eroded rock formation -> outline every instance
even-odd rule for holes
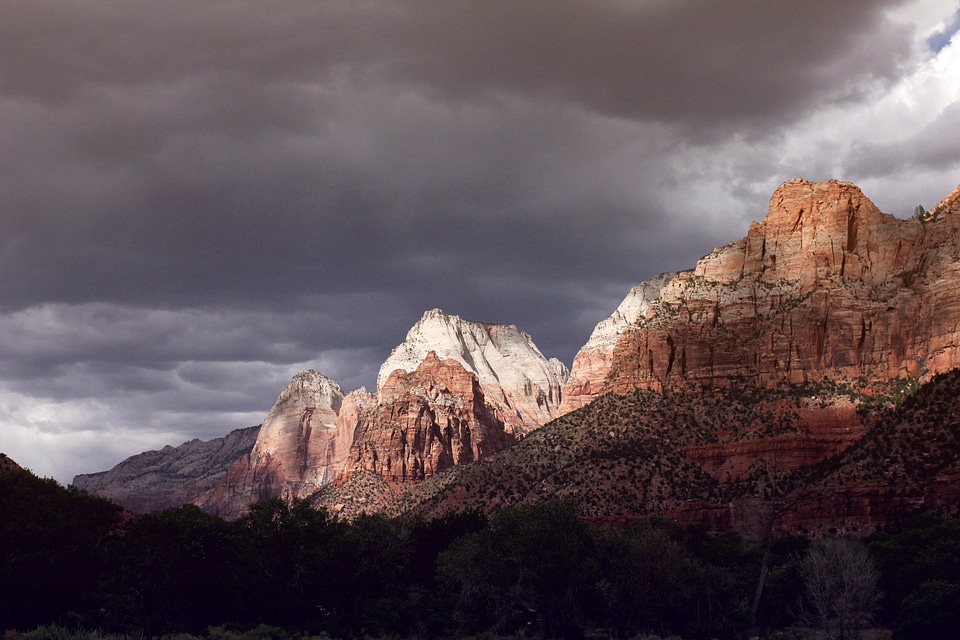
[[[476,460],[483,456],[499,451],[515,441],[513,434],[506,431],[496,409],[487,403],[485,393],[476,374],[468,371],[456,359],[441,360],[432,350],[414,372],[395,369],[380,387],[379,400],[376,406],[360,415],[354,443],[344,470],[347,474],[358,471],[373,471],[392,482],[419,482],[448,467]]]
[[[199,501],[206,509],[223,516],[235,516],[242,512],[247,504],[275,497],[287,499],[306,497],[334,478],[346,454],[346,450],[337,451],[337,425],[344,399],[343,391],[336,382],[312,370],[298,372],[280,395],[264,421],[252,450],[234,463],[210,497]]]
[[[636,387],[658,389],[728,385],[742,379],[762,386],[810,381],[822,378],[883,380],[906,376],[927,375],[957,367],[960,304],[960,217],[957,191],[935,208],[927,220],[900,220],[881,212],[856,186],[846,182],[811,183],[797,178],[781,185],[772,196],[767,217],[752,224],[745,238],[720,248],[700,260],[693,271],[680,273],[664,284],[633,325],[621,332],[612,350],[602,355],[578,354],[565,393],[568,402],[584,403],[599,389],[621,391]],[[592,366],[598,360],[613,362],[609,368]]]
[[[396,347],[381,367],[378,376],[378,390],[382,388],[395,370],[414,371],[432,351],[440,360],[453,359],[476,376],[489,403],[496,407],[507,431],[519,435],[532,431],[560,414],[561,390],[568,376],[567,368],[558,360],[545,358],[528,335],[513,325],[475,323],[436,309],[426,312],[410,330],[403,343]]]
[[[207,510],[230,518],[242,514],[249,503],[274,497],[305,498],[334,481],[344,482],[353,474],[372,470],[393,483],[416,483],[450,466],[476,459],[502,449],[556,415],[567,370],[559,361],[545,359],[529,336],[512,325],[493,325],[467,321],[436,309],[425,313],[380,369],[376,395],[359,389],[345,396],[335,382],[313,371],[299,372],[265,419],[254,449],[233,465],[213,492],[197,501]]]

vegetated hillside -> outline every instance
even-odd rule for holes
[[[794,493],[801,498],[793,518],[810,520],[828,502],[838,505],[833,509],[840,517],[869,512],[877,515],[878,523],[884,516],[898,512],[920,512],[955,518],[960,512],[960,369],[937,376],[909,395],[894,409],[878,413],[876,423],[865,436],[849,449],[806,470],[802,487]]]
[[[475,463],[448,470],[409,490],[396,490],[394,502],[384,506],[381,486],[376,507],[367,487],[349,483],[314,496],[316,502],[347,514],[381,509],[391,514],[414,513],[432,516],[471,508],[491,512],[506,505],[533,504],[559,497],[573,498],[587,517],[622,519],[660,515],[718,530],[734,529],[757,537],[770,527],[781,533],[841,531],[867,533],[901,512],[918,511],[954,515],[960,502],[960,419],[957,415],[960,370],[936,377],[917,391],[914,379],[857,387],[826,380],[816,384],[765,390],[745,385],[696,393],[636,391],[623,395],[607,394],[581,409],[555,420],[509,449]]]
[[[21,468],[16,462],[4,453],[0,452],[0,471],[16,470]]]

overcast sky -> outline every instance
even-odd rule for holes
[[[596,323],[611,313],[631,286],[661,271],[689,268],[713,248],[744,236],[750,221],[762,219],[775,186],[794,177],[853,180],[884,211],[906,218],[918,203],[930,208],[960,183],[960,11],[957,0],[876,1],[662,0],[365,0],[257,1],[21,0],[0,3],[0,450],[34,471],[67,483],[75,473],[103,470],[132,454],[259,423],[296,371],[312,367],[350,388],[373,385],[379,365],[426,309],[437,307],[467,319],[514,324],[531,334],[543,353],[569,363]]]

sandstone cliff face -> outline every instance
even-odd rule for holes
[[[799,383],[824,377],[880,380],[937,373],[960,365],[957,341],[960,309],[960,216],[952,215],[959,206],[954,193],[932,211],[930,221],[900,220],[880,212],[853,184],[842,182],[813,183],[798,179],[784,183],[772,196],[767,217],[751,226],[745,238],[718,249],[699,261],[694,270],[679,274],[664,285],[636,322],[622,333],[607,357],[612,363],[603,379],[603,366],[592,373],[589,363],[599,357],[578,356],[573,369],[565,395],[589,401],[587,389],[676,388],[728,385],[741,379],[767,387],[782,382]]]
[[[226,474],[211,497],[198,501],[206,509],[223,516],[237,516],[250,503],[275,497],[287,499],[306,497],[335,477],[337,458],[337,422],[344,400],[344,393],[336,382],[312,370],[299,372],[279,397],[265,419],[250,453],[237,461]]]
[[[239,460],[248,456],[256,441],[260,426],[233,431],[225,437],[208,441],[192,440],[177,447],[167,446],[161,450],[146,452],[126,459],[109,471],[75,476],[72,484],[78,488],[109,499],[135,513],[144,513],[149,511],[192,502],[202,503],[208,500],[231,467]]]
[[[495,407],[507,431],[519,436],[535,429],[559,415],[562,387],[568,375],[566,367],[556,359],[546,360],[529,335],[520,331],[514,325],[486,324],[464,320],[458,316],[445,314],[439,308],[428,312],[411,328],[402,344],[395,348],[381,367],[378,377],[378,390],[382,389],[395,370],[414,371],[432,351],[441,360],[451,359],[460,363],[464,369],[476,376],[489,404]]]
[[[598,323],[588,341],[575,356],[571,372],[563,388],[559,415],[582,407],[599,394],[608,391],[607,379],[613,366],[614,349],[621,335],[645,316],[654,302],[658,300],[661,290],[680,273],[669,272],[656,275],[633,288],[610,317]]]
[[[441,360],[432,350],[414,372],[395,369],[380,387],[378,404],[359,415],[355,440],[345,467],[346,476],[359,471],[372,471],[392,482],[419,482],[446,468],[472,461],[501,450],[514,442],[514,435],[506,431],[496,409],[486,402],[484,390],[475,374],[465,369],[461,363],[453,359]]]

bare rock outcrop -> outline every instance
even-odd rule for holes
[[[345,477],[357,471],[372,471],[392,482],[419,482],[448,467],[473,461],[501,450],[515,441],[514,435],[506,430],[497,408],[487,403],[485,392],[476,374],[465,369],[461,363],[453,359],[442,360],[432,350],[413,372],[395,369],[380,387],[378,403],[359,416],[355,439],[345,469]]]
[[[678,276],[679,272],[670,272],[657,275],[633,287],[611,316],[601,322],[596,326],[587,342],[579,351],[575,357],[571,371],[563,388],[559,415],[582,407],[599,394],[608,391],[607,379],[613,366],[614,349],[621,335],[646,315],[651,305],[657,300],[664,286]]]
[[[434,309],[426,312],[410,330],[403,342],[395,348],[381,367],[378,376],[378,392],[383,402],[382,389],[393,372],[399,370],[410,372],[416,370],[432,351],[441,360],[451,359],[460,363],[465,370],[475,375],[489,403],[497,409],[507,431],[520,436],[539,427],[559,415],[562,387],[568,376],[567,368],[558,360],[544,358],[530,336],[513,325],[474,322]]]
[[[312,370],[298,372],[280,395],[264,421],[252,450],[233,465],[209,499],[199,503],[207,510],[228,517],[240,515],[250,503],[276,497],[287,499],[306,497],[334,478],[346,451],[337,456],[337,425],[344,398],[343,391],[336,382]]]
[[[694,270],[680,273],[665,283],[634,324],[622,332],[609,355],[577,358],[565,394],[586,402],[594,390],[689,388],[729,385],[741,380],[769,387],[782,382],[800,383],[821,378],[886,380],[906,376],[928,376],[960,365],[960,261],[960,218],[957,191],[939,204],[926,219],[901,220],[883,213],[853,184],[836,181],[814,183],[796,178],[780,186],[772,196],[767,217],[752,224],[745,238],[717,249],[699,261]],[[604,358],[613,363],[602,379],[603,367],[592,375],[589,363]]]

